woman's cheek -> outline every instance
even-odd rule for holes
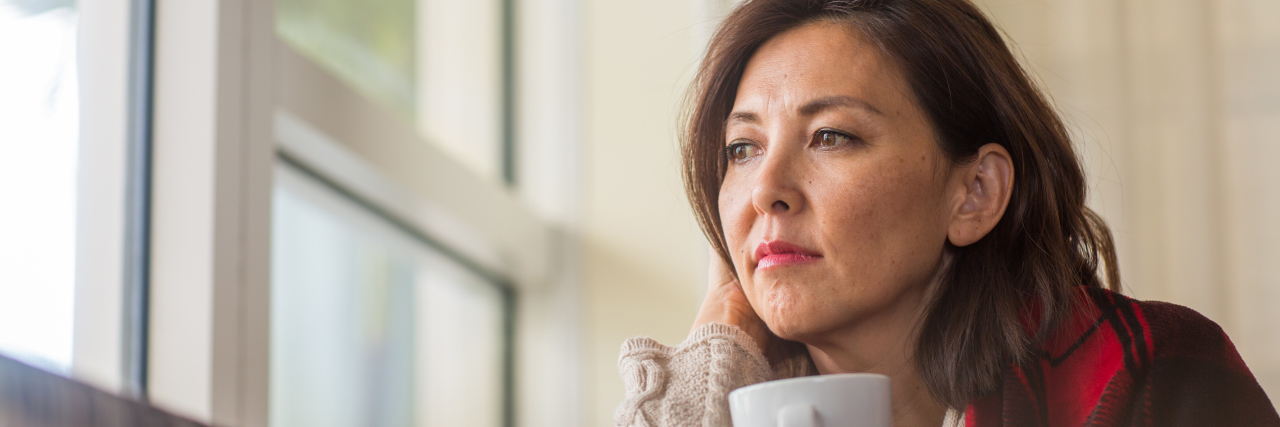
[[[746,265],[749,254],[743,243],[750,231],[749,217],[740,204],[740,196],[727,186],[721,190],[718,202],[721,223],[726,242],[731,253],[731,258],[735,265],[735,269],[741,274],[747,274]]]

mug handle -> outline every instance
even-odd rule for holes
[[[778,427],[817,427],[817,415],[816,410],[813,405],[805,403],[798,403],[785,406],[778,411],[777,416],[777,423]]]

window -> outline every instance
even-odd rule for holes
[[[504,307],[501,289],[382,219],[285,163],[277,170],[273,214],[272,332],[271,363],[271,426],[388,426],[431,425],[499,426],[503,420]]]
[[[503,38],[503,2],[499,0],[462,1],[442,0],[277,0],[276,32],[281,39],[361,93],[415,126],[422,137],[480,176],[496,181],[512,181],[508,120],[504,96],[505,76]]]
[[[76,51],[77,19],[73,2],[24,2],[0,0],[0,56],[6,64],[24,64],[0,67],[0,196],[5,200],[0,212],[0,353],[57,372],[68,372],[72,361],[76,211],[76,189],[79,118]]]
[[[512,354],[514,280],[526,273],[501,255],[545,244],[544,226],[527,214],[503,184],[510,156],[504,152],[501,1],[386,0],[366,3],[347,0],[277,0],[275,34],[283,41],[276,61],[282,81],[275,120],[278,160],[272,206],[270,424],[276,427],[326,425],[510,425],[513,419]]]
[[[391,18],[379,9],[404,3],[368,2],[371,10],[333,17],[354,0],[280,2],[176,2],[156,10],[154,139],[147,395],[149,402],[188,417],[218,425],[511,425],[514,419],[513,350],[515,291],[545,284],[552,264],[553,233],[496,174],[503,159],[490,136],[506,132],[489,108],[463,116],[481,121],[453,146],[490,150],[473,164],[428,133],[435,129],[420,122],[422,75],[432,57],[421,42],[427,11],[456,9],[447,2],[412,2],[412,37],[386,46],[412,46],[410,66],[368,34],[404,38],[403,25],[361,21]],[[472,97],[504,93],[502,79],[485,79]],[[396,92],[407,82],[415,89],[409,117]],[[474,56],[501,58],[497,48],[463,52]]]
[[[412,118],[416,110],[415,83],[416,57],[414,32],[415,0],[382,0],[360,1],[336,0],[278,0],[276,30],[280,38],[342,79],[360,92],[408,118]]]

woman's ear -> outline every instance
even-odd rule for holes
[[[962,180],[954,184],[960,192],[957,203],[953,207],[948,233],[948,239],[953,245],[962,247],[975,243],[989,233],[1001,218],[1010,200],[1013,181],[1013,169],[1012,160],[1007,150],[999,144],[990,143],[980,147],[975,161],[957,169],[953,178]],[[959,189],[963,184],[963,191]]]

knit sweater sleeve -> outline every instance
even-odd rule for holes
[[[626,390],[626,397],[614,413],[617,426],[630,427],[699,426],[731,426],[727,396],[730,391],[740,387],[765,381],[774,377],[770,366],[749,336],[734,326],[712,323],[697,328],[683,343],[675,347],[668,347],[648,338],[642,337],[628,339],[623,345],[619,361],[619,368]]]

